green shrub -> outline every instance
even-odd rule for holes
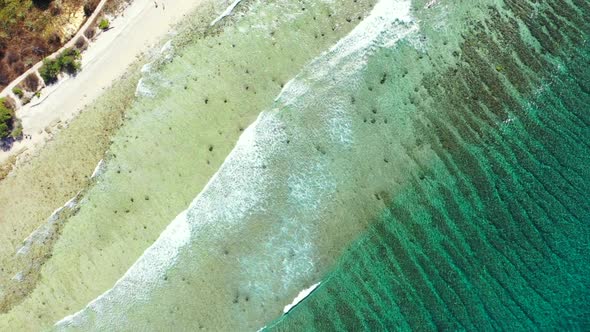
[[[0,140],[2,140],[8,137],[10,132],[10,128],[8,126],[5,122],[0,122]]]
[[[39,72],[46,84],[51,84],[56,82],[60,73],[64,71],[71,75],[75,74],[80,70],[81,66],[79,59],[80,59],[80,52],[77,50],[72,48],[68,48],[58,55],[56,59],[45,59],[42,66],[39,70]]]
[[[15,115],[13,110],[5,106],[5,98],[0,98],[0,139],[4,139],[8,137],[11,133],[14,121],[14,117]]]
[[[20,87],[16,86],[18,87],[14,87],[12,91],[14,94],[20,98],[22,98],[24,94],[23,90]]]
[[[40,76],[41,76],[46,84],[51,84],[57,82],[58,76],[61,71],[61,67],[59,61],[55,59],[49,59],[47,58],[43,60],[43,64],[39,71]]]
[[[107,30],[110,26],[110,22],[106,19],[102,19],[99,24],[98,26],[102,31]]]
[[[75,74],[80,70],[81,66],[79,59],[80,57],[80,52],[76,49],[68,48],[58,56],[58,60],[61,70],[66,72],[69,74]]]

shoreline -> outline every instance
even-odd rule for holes
[[[16,140],[8,151],[0,151],[0,165],[16,155],[15,165],[28,156],[32,155],[48,141],[52,139],[54,131],[70,121],[89,104],[104,92],[112,83],[123,75],[128,67],[145,52],[151,49],[166,36],[174,25],[203,2],[202,0],[177,0],[172,4],[172,0],[159,0],[157,8],[153,2],[136,0],[129,5],[116,17],[111,22],[111,29],[100,34],[94,41],[90,43],[81,60],[82,70],[75,76],[64,76],[56,84],[43,88],[41,99],[36,99],[16,111],[23,126],[23,134],[32,135],[30,139]]]

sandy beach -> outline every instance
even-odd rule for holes
[[[56,84],[47,87],[42,90],[40,98],[35,98],[28,104],[18,110],[17,114],[22,122],[24,134],[33,137],[15,142],[9,151],[0,151],[0,164],[17,153],[23,156],[32,154],[50,138],[55,127],[68,122],[86,106],[99,96],[115,80],[125,73],[126,69],[145,51],[169,34],[172,26],[199,5],[203,0],[158,0],[157,2],[144,0],[135,0],[118,16],[111,21],[111,29],[100,34],[89,46],[82,56],[82,71],[74,77],[65,76]]]

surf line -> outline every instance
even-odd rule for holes
[[[430,1],[426,4],[424,8],[427,9],[431,8],[432,7],[438,3],[440,1],[438,0],[432,0]]]
[[[287,313],[298,304],[306,298],[319,286],[321,282],[319,282],[315,284],[306,289],[302,290],[295,298],[292,303],[285,306],[283,310],[284,315],[285,314]]]
[[[225,17],[231,14],[232,12],[235,8],[242,0],[236,0],[231,4],[229,5],[223,13],[210,23],[210,26],[212,26]]]

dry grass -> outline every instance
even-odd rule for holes
[[[116,15],[122,11],[122,10],[132,2],[132,0],[111,0],[106,3],[103,9],[103,13],[109,15]]]

